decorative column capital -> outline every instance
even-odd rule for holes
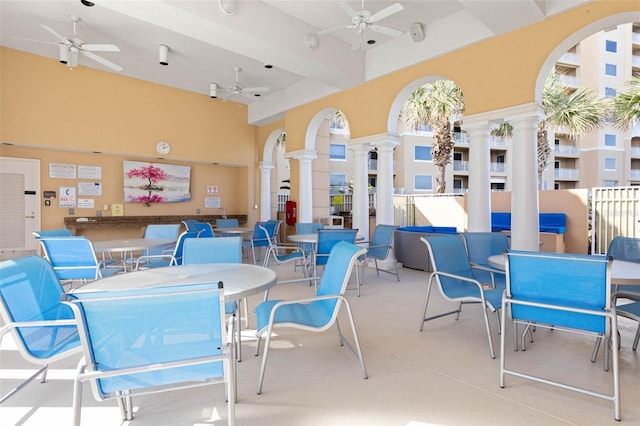
[[[316,151],[306,150],[300,150],[289,152],[285,154],[285,158],[297,160],[302,163],[309,163],[313,160],[317,158],[317,154]]]
[[[262,161],[259,163],[259,167],[261,171],[266,171],[271,170],[275,168],[275,166],[272,162],[266,161]]]

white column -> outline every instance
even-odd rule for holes
[[[297,200],[297,208],[298,222],[313,222],[313,208],[312,185],[312,163],[315,158],[317,158],[315,151],[309,151],[303,150],[301,151],[295,151],[287,154],[286,157],[290,159],[296,159],[299,163],[299,200]]]
[[[475,232],[484,232],[491,231],[491,216],[490,147],[490,139],[491,123],[487,121],[471,122],[469,124],[465,118],[464,129],[468,132],[470,139],[470,146],[468,206],[468,220],[467,225],[468,231]]]
[[[537,127],[541,117],[541,113],[536,111],[513,118],[507,118],[513,127],[513,145],[512,150],[513,154],[511,216],[511,249],[539,251],[539,214],[537,172]]]
[[[349,141],[349,148],[353,153],[353,181],[352,214],[352,227],[359,229],[359,233],[363,236],[367,237],[369,233],[368,185],[368,153],[371,148],[370,144],[361,142],[356,140]]]
[[[262,161],[259,166],[261,171],[261,181],[260,204],[260,221],[266,221],[271,219],[271,170],[275,167],[272,162]]]
[[[399,140],[397,136],[385,135],[385,139],[381,141],[372,143],[377,149],[378,154],[377,167],[378,172],[377,177],[377,195],[376,218],[376,224],[394,224],[394,220],[393,197],[394,193],[393,184],[393,167],[394,163],[393,156],[394,148],[399,144]]]

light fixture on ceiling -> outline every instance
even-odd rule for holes
[[[78,63],[78,49],[74,47],[70,47],[72,48],[69,48],[67,65],[69,68],[73,68],[77,67]]]
[[[308,33],[305,37],[304,42],[305,40],[305,44],[310,50],[314,51],[318,49],[319,47],[319,41],[318,36],[314,33]]]
[[[425,36],[424,27],[422,23],[417,22],[410,25],[410,32],[411,36],[414,41],[415,42],[419,42],[423,40],[424,40]]]
[[[216,83],[210,83],[210,97],[214,99],[217,98],[217,87],[218,87]]]
[[[264,68],[268,69],[272,69],[273,67],[273,65],[269,63],[265,63],[264,66]]]
[[[81,3],[85,6],[89,7],[93,7],[95,4],[96,3],[86,0],[81,0]]]
[[[228,16],[232,16],[236,14],[238,10],[238,4],[236,0],[218,0],[218,3],[219,7],[224,14]]]
[[[59,48],[59,62],[65,64],[67,64],[69,59],[69,48],[65,45],[60,43]]]
[[[167,45],[162,44],[159,48],[159,64],[162,65],[167,66],[169,62],[168,61],[168,53],[169,49]]]

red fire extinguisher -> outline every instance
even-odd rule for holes
[[[286,201],[285,207],[286,215],[286,224],[289,225],[295,225],[297,221],[297,205],[295,201]]]

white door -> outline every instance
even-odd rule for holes
[[[40,160],[4,157],[0,157],[0,260],[10,259],[38,252],[38,244],[33,236],[32,232],[40,229]]]

